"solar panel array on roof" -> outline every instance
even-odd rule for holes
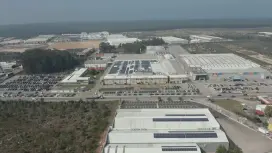
[[[197,151],[197,148],[193,147],[195,148],[162,148],[162,151]]]
[[[209,121],[208,118],[153,118],[153,122],[179,122],[183,121],[188,122],[203,121]]]
[[[167,114],[164,116],[207,116],[204,114]]]
[[[212,132],[206,133],[188,133],[184,132],[182,133],[154,133],[154,138],[216,138],[218,137],[216,133]]]

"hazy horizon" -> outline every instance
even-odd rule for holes
[[[268,0],[262,0],[258,1],[254,0],[227,0],[229,1],[221,0],[207,0],[203,1],[199,0],[173,0],[169,1],[157,0],[140,0],[136,1],[122,0],[110,1],[112,0],[82,0],[78,1],[70,0],[24,0],[25,1],[17,0],[2,0],[0,7],[0,25],[17,24],[40,23],[65,22],[86,22],[109,21],[122,21],[145,20],[179,20],[202,19],[219,19],[262,18],[272,18],[272,9],[271,11],[272,1]]]

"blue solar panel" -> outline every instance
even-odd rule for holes
[[[197,147],[195,146],[160,146],[163,147]]]
[[[167,114],[164,116],[207,116],[204,114]]]
[[[194,121],[208,121],[208,118],[153,118],[153,122],[174,122],[187,121],[185,122],[189,121],[187,122]]]
[[[162,148],[162,151],[197,151],[197,148]]]
[[[218,137],[216,133],[154,133],[154,138],[216,138]]]
[[[185,138],[185,134],[181,133],[154,133],[154,138]]]

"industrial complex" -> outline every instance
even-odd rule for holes
[[[224,132],[220,130],[220,126],[212,115],[208,109],[119,109],[116,116],[113,127],[108,134],[108,144],[104,149],[104,153],[111,151],[111,147],[114,146],[119,148],[134,148],[132,149],[122,149],[125,153],[134,152],[135,150],[141,150],[144,152],[155,150],[159,152],[170,151],[177,151],[182,152],[184,151],[199,152],[200,148],[207,152],[215,152],[218,146],[222,145],[228,148],[229,142]]]
[[[190,35],[190,39],[191,39],[190,43],[199,43],[212,42],[216,42],[225,41],[227,40],[220,37],[211,36],[207,35]]]
[[[162,39],[168,44],[172,45],[175,44],[187,44],[190,42],[188,40],[184,39],[171,36],[167,36],[169,37],[159,37]]]
[[[113,64],[110,69],[109,73],[103,78],[104,84],[164,84],[172,82],[173,83],[181,83],[187,80],[187,74],[186,76],[178,66],[175,70],[175,66],[171,64],[176,62],[170,54],[162,56],[158,56],[150,54],[143,54],[145,55],[137,54],[133,55],[129,54],[123,54],[118,56]]]
[[[190,76],[191,76],[193,80],[206,79],[216,77],[214,78],[221,77],[229,77],[238,75],[247,78],[251,77],[259,78],[264,78],[271,74],[266,70],[262,68],[257,64],[236,55],[232,54],[190,54],[188,55],[180,55],[180,57],[184,62],[184,63],[189,70],[190,72]]]
[[[72,73],[65,78],[59,83],[64,84],[73,84],[77,83],[80,84],[87,84],[89,83],[89,79],[91,78],[87,77],[82,77],[82,76],[87,70],[87,68],[79,68],[81,69],[77,69]]]

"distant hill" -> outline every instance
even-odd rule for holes
[[[272,27],[272,19],[210,19],[208,20],[162,20],[128,21],[116,21],[94,22],[73,22],[51,23],[24,24],[18,25],[6,25],[0,26],[0,36],[3,37],[12,37],[10,36],[21,38],[26,38],[40,34],[56,34],[69,33],[92,32],[103,31],[116,32],[137,31],[166,30],[170,29],[191,28],[245,28],[268,27]]]

